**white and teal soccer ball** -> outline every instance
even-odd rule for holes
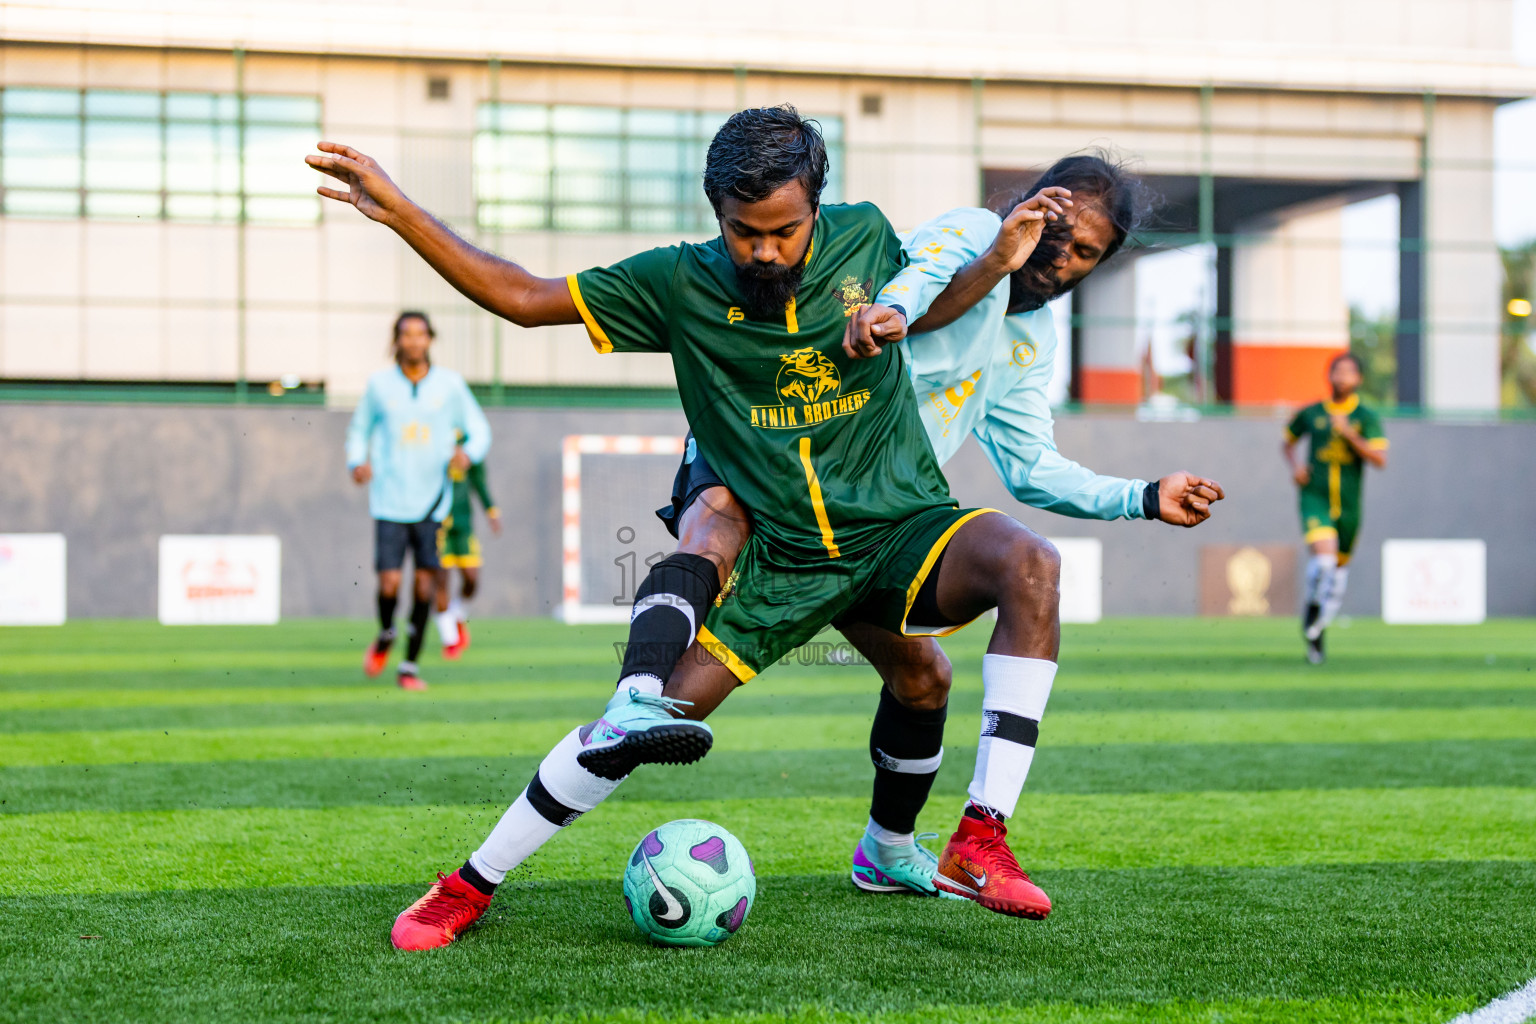
[[[741,929],[756,894],[755,868],[742,843],[727,830],[712,822],[695,819],[680,819],[663,824],[645,836],[631,854],[623,878],[623,894],[632,919],[643,934],[655,943],[677,946],[712,946],[723,942]]]

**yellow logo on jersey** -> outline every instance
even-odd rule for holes
[[[935,256],[940,255],[943,251],[944,247],[936,242],[923,247],[921,252]]]
[[[940,228],[941,233],[947,233],[952,234],[958,237],[963,235],[965,229],[961,228],[945,227]]]
[[[425,444],[431,441],[431,429],[430,425],[413,420],[402,427],[401,439],[403,444]]]
[[[726,316],[729,324],[734,324],[742,321],[745,319],[743,311],[738,307],[733,306],[728,308]]]
[[[841,378],[837,366],[830,358],[811,347],[804,347],[780,356],[781,362],[775,381],[775,391],[779,401],[777,405],[753,406],[750,413],[752,426],[768,428],[790,428],[816,424],[837,416],[849,415],[860,410],[868,400],[869,392],[865,390],[848,395],[841,395]]]
[[[844,317],[850,316],[860,307],[869,303],[873,280],[869,279],[860,284],[856,278],[850,275],[832,288],[832,296],[844,305]]]
[[[965,402],[974,394],[975,388],[982,375],[983,371],[978,370],[967,379],[962,380],[959,384],[944,388],[942,401],[936,392],[928,392],[929,402],[935,409],[946,428],[957,418]]]
[[[1015,341],[1012,349],[1011,362],[1023,370],[1034,364],[1038,354],[1037,349],[1032,341],[1027,339],[1020,341]]]

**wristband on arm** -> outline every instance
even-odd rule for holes
[[[1159,481],[1151,481],[1144,489],[1142,497],[1142,507],[1144,518],[1150,521],[1160,521],[1160,506]]]

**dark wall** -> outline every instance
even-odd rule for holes
[[[157,542],[163,533],[275,533],[283,540],[284,615],[368,615],[372,606],[371,531],[365,492],[347,479],[341,446],[348,414],[317,409],[11,404],[0,407],[0,532],[63,532],[69,541],[69,612],[72,617],[153,617],[156,609]],[[1191,531],[1145,522],[1088,523],[1021,508],[1003,490],[982,453],[970,442],[947,467],[954,491],[963,504],[1002,507],[1049,537],[1098,536],[1105,543],[1105,612],[1111,615],[1194,614],[1198,549],[1202,543],[1299,542],[1294,492],[1278,453],[1281,419],[1221,418],[1189,423],[1141,422],[1125,415],[1066,416],[1056,426],[1060,450],[1101,472],[1146,478],[1183,468],[1220,479],[1230,496],[1210,523]],[[1380,543],[1387,538],[1480,537],[1489,545],[1489,612],[1494,615],[1536,615],[1536,424],[1461,425],[1390,420],[1391,465],[1368,479],[1365,521],[1346,611],[1379,613]],[[479,614],[547,615],[560,595],[560,443],[569,433],[666,434],[685,429],[680,412],[520,409],[490,411],[495,440],[488,467],[508,528],[505,537],[485,540],[486,581]],[[635,501],[642,517],[665,500],[671,479],[659,477]]]

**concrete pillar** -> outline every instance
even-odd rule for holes
[[[1348,312],[1343,293],[1341,207],[1291,212],[1267,231],[1243,230],[1244,241],[1232,250],[1232,399],[1238,405],[1289,405],[1316,399],[1325,388],[1327,362],[1348,347]]]
[[[1434,103],[1428,120],[1424,208],[1426,244],[1423,299],[1426,323],[1423,350],[1424,402],[1432,410],[1496,410],[1500,401],[1499,343],[1502,271],[1494,231],[1492,150],[1494,103],[1479,100],[1441,99]]]
[[[1079,402],[1137,404],[1142,398],[1142,383],[1135,333],[1136,301],[1135,259],[1119,259],[1096,271],[1079,285],[1074,294],[1074,309],[1079,317],[1074,355],[1076,359],[1074,376]]]

